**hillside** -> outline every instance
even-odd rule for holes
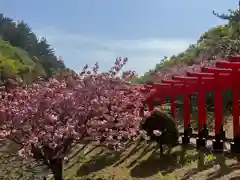
[[[224,14],[218,14],[214,12],[212,13],[217,17],[227,21],[226,24],[210,28],[208,31],[203,33],[195,44],[191,44],[185,51],[178,54],[179,55],[174,55],[170,57],[165,57],[161,59],[159,64],[156,64],[155,68],[147,72],[141,77],[137,81],[141,83],[148,81],[154,81],[154,76],[156,72],[167,73],[171,73],[171,69],[175,67],[179,67],[182,65],[187,65],[191,66],[191,65],[200,63],[201,61],[206,60],[210,61],[217,58],[225,58],[229,56],[240,52],[240,43],[239,39],[240,31],[240,21],[239,10],[229,10],[230,13],[228,15]]]
[[[63,61],[57,58],[53,50],[45,38],[37,39],[37,36],[33,33],[31,29],[25,22],[21,21],[16,22],[16,21],[7,17],[0,13],[0,81],[4,81],[7,77],[16,76],[20,77],[25,83],[32,82],[35,78],[39,76],[44,77],[49,77],[54,75],[65,69]]]
[[[38,91],[45,95],[44,98],[37,93],[27,97],[16,99],[20,102],[31,99],[31,103],[16,103],[9,98],[9,103],[3,103],[4,108],[11,113],[11,119],[3,118],[2,125],[14,124],[9,126],[12,134],[8,137],[10,141],[0,139],[0,179],[30,179],[45,179],[50,173],[47,169],[53,167],[61,169],[62,165],[58,166],[63,159],[62,152],[69,152],[64,160],[64,179],[75,180],[103,180],[107,179],[118,180],[131,180],[142,179],[146,180],[165,179],[181,180],[194,179],[205,179],[210,180],[219,179],[226,180],[240,179],[239,172],[239,162],[232,155],[214,154],[209,148],[197,150],[193,147],[194,143],[187,148],[178,146],[172,149],[171,153],[160,156],[157,144],[146,141],[129,141],[124,151],[115,152],[90,142],[82,142],[73,147],[70,152],[68,148],[73,139],[79,141],[79,134],[90,133],[95,134],[96,140],[100,136],[108,136],[114,143],[113,139],[124,139],[125,129],[130,129],[127,135],[134,134],[133,125],[126,122],[133,122],[130,117],[135,112],[139,113],[139,109],[129,103],[141,105],[140,97],[135,94],[130,96],[138,97],[133,100],[127,100],[128,91],[119,93],[113,88],[116,84],[106,83],[100,78],[100,83],[94,78],[94,83],[86,80],[86,88],[73,81],[66,83],[68,88],[64,86],[53,86],[57,90],[52,93],[47,93],[38,86]],[[11,19],[1,16],[0,27],[1,42],[0,47],[0,77],[3,82],[10,77],[15,76],[19,77],[26,83],[32,83],[38,76],[49,77],[61,73],[75,73],[65,67],[63,62],[56,57],[53,50],[44,38],[39,40],[27,25],[23,22],[16,23]],[[239,52],[238,30],[239,26],[235,18],[239,16],[238,11],[231,11],[229,16],[215,14],[220,18],[229,20],[227,24],[218,26],[210,29],[201,36],[196,44],[190,45],[188,49],[178,55],[164,58],[155,68],[136,80],[141,83],[153,79],[156,72],[171,72],[171,69],[182,64],[189,65],[200,63],[203,59],[210,61],[217,58],[223,58]],[[16,142],[12,142],[11,136],[18,137],[23,145],[34,154],[35,159],[22,159],[17,153],[20,147]],[[99,113],[91,110],[100,107],[99,102],[104,107],[98,111],[108,111],[98,118],[102,121],[110,122],[111,126],[102,126],[94,122],[94,117]],[[196,98],[191,100],[191,120],[195,131],[197,126]],[[227,137],[232,137],[232,116],[225,119],[224,129],[226,129]],[[87,131],[86,125],[85,120],[91,120],[96,125],[100,133],[93,130]],[[19,114],[23,111],[15,111],[14,106],[5,106],[5,104],[19,104],[16,108],[21,110],[20,105],[25,110],[24,115]],[[206,102],[212,112],[213,103],[212,97],[210,93]],[[208,124],[212,124],[213,113],[208,110]],[[230,93],[225,93],[224,102],[227,108]],[[122,104],[127,101],[127,105],[123,109],[120,103],[113,99],[123,99]],[[177,116],[180,126],[183,121],[178,116],[184,117],[179,110]],[[110,110],[121,110],[120,114]],[[86,92],[94,95],[92,99]],[[74,128],[82,130],[75,133]],[[105,93],[98,93],[98,88]],[[111,95],[114,89],[116,96]],[[36,101],[33,97],[40,97]],[[120,125],[127,124],[127,128]],[[29,146],[25,146],[26,142],[29,142]],[[110,87],[105,89],[99,86]],[[71,121],[78,122],[72,125]],[[32,135],[33,138],[24,138]],[[95,101],[98,96],[100,101]],[[135,107],[130,112],[130,107]],[[212,131],[212,125],[208,129]],[[47,108],[43,109],[42,104]],[[115,135],[114,131],[120,134]],[[82,93],[78,89],[83,89]],[[39,105],[34,105],[40,101]]]

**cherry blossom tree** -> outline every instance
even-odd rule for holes
[[[136,74],[132,71],[124,72],[122,77],[118,75],[122,68],[127,63],[127,58],[118,58],[112,68],[107,72],[100,73],[97,62],[91,71],[86,65],[80,74],[73,74],[70,76],[52,78],[47,81],[40,80],[32,85],[17,87],[8,91],[0,91],[2,99],[0,102],[0,137],[11,140],[21,145],[21,149],[19,155],[25,157],[32,157],[39,161],[43,162],[52,172],[56,180],[62,180],[63,160],[66,155],[75,143],[78,143],[85,139],[96,141],[115,149],[123,148],[127,139],[133,139],[141,134],[139,127],[140,122],[142,118],[139,113],[146,93],[143,93],[144,86],[128,83],[128,80]]]

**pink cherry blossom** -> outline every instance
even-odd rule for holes
[[[118,150],[123,147],[127,139],[134,139],[142,133],[139,127],[141,120],[140,112],[147,90],[143,91],[146,86],[133,84],[127,82],[135,75],[134,71],[123,72],[123,76],[119,76],[119,73],[127,62],[127,58],[117,58],[115,64],[109,71],[100,73],[98,64],[96,63],[91,71],[86,64],[81,73],[64,76],[58,76],[47,81],[40,80],[32,85],[17,87],[6,92],[1,91],[2,100],[0,102],[0,138],[6,138],[14,141],[22,145],[22,149],[19,151],[19,155],[26,157],[33,156],[36,160],[40,160],[46,164],[52,171],[54,175],[59,174],[56,170],[56,166],[60,168],[63,161],[64,157],[74,143],[78,143],[85,139],[96,141],[100,141],[101,143]]]

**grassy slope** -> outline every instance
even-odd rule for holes
[[[178,147],[174,148],[171,154],[160,157],[155,144],[140,143],[130,145],[128,149],[122,154],[117,154],[107,151],[100,147],[96,148],[92,147],[89,145],[79,151],[75,157],[70,161],[69,165],[66,165],[65,174],[66,179],[77,180],[95,179],[118,180],[144,179],[149,180],[169,179],[170,180],[187,180],[191,177],[194,179],[203,179],[207,180],[220,179],[229,179],[238,176],[240,174],[239,167],[236,160],[229,158],[225,158],[220,155],[217,158],[211,154],[207,154],[199,153],[195,150],[191,149],[185,151]]]
[[[199,37],[198,41],[194,44],[190,44],[188,48],[184,51],[176,55],[169,57],[165,57],[157,64],[155,68],[151,69],[142,76],[133,80],[136,82],[143,82],[152,81],[156,80],[154,75],[158,72],[160,72],[163,74],[172,74],[172,70],[175,67],[179,67],[179,65],[188,65],[190,66],[194,64],[199,64],[203,60],[211,60],[214,56],[218,59],[225,58],[228,52],[228,48],[230,45],[233,49],[240,46],[237,43],[235,33],[232,32],[232,27],[228,24],[216,26],[211,28],[205,32]],[[239,29],[239,24],[234,28]],[[237,48],[239,51],[240,52],[240,48]]]
[[[0,180],[37,180],[37,177],[41,177],[46,172],[44,167],[43,166],[39,166],[34,160],[30,159],[24,159],[20,158],[17,154],[18,149],[19,151],[19,146],[13,143],[8,142],[0,140]]]
[[[226,157],[226,164],[223,163],[223,157],[220,156],[217,158],[210,153],[206,153],[204,156],[204,166],[202,161],[203,153],[199,153],[194,149],[185,150],[185,152],[179,147],[174,148],[171,155],[165,155],[164,157],[160,157],[159,153],[154,143],[141,142],[139,143],[129,144],[127,150],[122,153],[114,153],[100,147],[93,146],[92,144],[84,145],[75,147],[70,155],[70,159],[69,163],[65,165],[65,172],[64,170],[65,179],[74,180],[94,180],[98,179],[115,180],[121,180],[142,179],[151,180],[168,179],[172,180],[176,179],[187,180],[191,177],[201,179],[211,180],[218,179],[229,179],[237,176],[240,180],[240,167],[235,159]],[[18,147],[12,144],[0,144],[0,179],[8,180],[26,180],[37,179],[37,177],[41,177],[45,174],[47,174],[43,167],[39,166],[31,160],[30,162],[19,158],[16,154]],[[225,128],[229,130],[226,134],[232,134],[231,129],[232,123],[228,123]]]
[[[129,144],[128,149],[122,153],[116,153],[110,152],[100,147],[95,147],[91,145],[86,145],[76,148],[70,157],[70,162],[65,167],[65,172],[64,172],[66,179],[73,180],[99,179],[126,180],[137,179],[156,180],[161,179],[180,180],[187,180],[191,177],[194,179],[203,179],[208,180],[221,179],[240,178],[240,166],[234,158],[230,157],[225,157],[221,155],[215,156],[210,152],[203,153],[191,148],[183,150],[180,146],[174,148],[171,154],[160,157],[156,144],[152,143],[142,142],[140,143]],[[224,126],[227,131],[227,136],[232,136],[232,122],[230,121]]]

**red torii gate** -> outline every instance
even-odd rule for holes
[[[240,152],[240,134],[239,115],[239,106],[238,102],[239,96],[239,85],[240,87],[239,80],[239,74],[240,64],[239,60],[240,57],[233,57],[229,59],[231,61],[220,61],[216,62],[216,67],[228,69],[230,69],[232,70],[231,75],[229,79],[230,82],[228,83],[231,83],[232,92],[233,110],[233,126],[234,140],[232,143],[232,147],[233,151],[238,152]]]
[[[222,90],[229,88],[233,88],[233,115],[234,137],[231,148],[235,152],[240,152],[240,127],[239,123],[238,100],[238,89],[240,85],[240,79],[238,80],[240,65],[240,57],[233,57],[226,61],[218,61],[216,64],[216,68],[203,68],[201,72],[198,73],[194,72],[188,72],[186,75],[188,76],[175,76],[170,80],[164,80],[159,84],[152,84],[152,87],[156,89],[156,92],[145,102],[149,105],[149,109],[152,110],[153,108],[153,99],[157,97],[162,103],[164,101],[164,97],[169,96],[171,99],[171,111],[174,119],[175,117],[176,106],[175,101],[176,95],[180,94],[184,94],[184,130],[183,143],[185,144],[189,143],[189,139],[192,133],[192,130],[190,124],[190,108],[189,95],[198,92],[198,127],[199,131],[197,141],[197,147],[205,146],[206,139],[208,138],[208,133],[206,119],[206,112],[205,93],[214,90],[214,105],[215,127],[215,139],[213,143],[213,149],[222,151],[223,147],[223,142],[225,138],[225,132],[223,131],[222,112]]]
[[[187,91],[183,94],[185,94],[185,98],[184,98],[186,102],[188,101],[189,103],[189,95],[195,93],[193,92],[198,92],[198,130],[199,130],[198,134],[197,143],[197,147],[204,146],[205,146],[205,141],[208,136],[208,132],[206,122],[206,109],[205,96],[205,92],[207,92],[211,89],[211,85],[210,80],[214,80],[213,78],[205,77],[200,76],[200,74],[195,74],[195,77],[185,76],[177,77],[173,77],[173,79],[180,80],[184,80],[184,83],[188,85],[191,84],[191,86],[188,86]],[[184,108],[188,110],[184,113],[186,117],[184,117],[185,123],[184,130],[185,131],[187,131],[192,131],[187,129],[191,128],[190,126],[190,113],[188,109],[189,109],[189,104],[188,102],[186,106],[184,102]],[[183,143],[188,143],[190,136],[183,138]],[[186,132],[184,132],[184,137],[186,134]],[[195,82],[194,83],[194,84],[191,83]],[[189,115],[186,114],[188,113]]]

